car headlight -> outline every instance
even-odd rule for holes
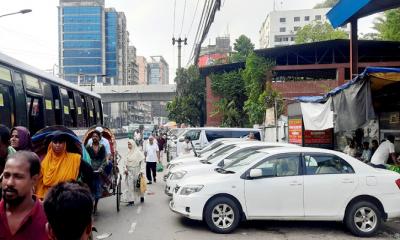
[[[183,178],[187,172],[185,171],[177,171],[179,172],[172,173],[171,180],[178,180]]]
[[[183,187],[181,191],[180,190],[180,195],[189,195],[193,193],[199,192],[204,186],[205,185],[190,185]]]

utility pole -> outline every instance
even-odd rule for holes
[[[176,40],[173,36],[172,41],[172,43],[174,46],[176,41],[178,44],[178,69],[182,68],[181,67],[181,51],[182,43],[183,41],[184,45],[187,45],[187,38],[181,39],[180,37],[177,39]]]

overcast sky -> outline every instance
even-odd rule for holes
[[[182,66],[186,66],[192,47],[203,5],[205,0],[186,0],[185,18],[182,19],[184,10],[185,0],[176,0],[175,17],[175,28],[174,24],[174,0],[106,0],[106,7],[113,7],[118,11],[125,12],[127,19],[127,28],[130,34],[130,41],[137,49],[137,54],[147,57],[155,55],[163,55],[170,67],[170,82],[173,82],[177,61],[177,47],[172,45],[172,36],[188,37],[188,45],[182,48]],[[0,9],[0,15],[25,9],[32,9],[32,13],[14,15],[0,18],[0,51],[22,61],[41,69],[52,69],[54,64],[58,64],[58,29],[57,12],[58,0],[13,0],[11,1],[2,1]],[[244,34],[251,38],[252,42],[259,48],[259,30],[268,13],[273,10],[273,0],[222,0],[223,4],[221,10],[217,12],[215,20],[204,44],[215,44],[215,37],[229,34],[231,38],[231,45],[239,35]],[[311,8],[323,0],[276,0],[276,10],[287,10]],[[359,32],[369,32],[373,16],[359,22]],[[197,2],[199,2],[196,16],[195,11]]]

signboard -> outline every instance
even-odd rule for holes
[[[305,130],[304,135],[304,144],[312,144],[310,145],[317,144],[332,144],[332,129],[326,129],[328,130],[317,131],[313,131]]]
[[[289,119],[288,124],[289,125],[288,127],[289,143],[295,144],[302,145],[302,119],[300,118],[292,118],[294,119]]]

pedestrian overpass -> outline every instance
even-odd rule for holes
[[[101,86],[97,85],[93,86],[85,86],[86,89],[92,89],[92,91],[100,95],[103,103],[121,102],[142,101],[171,101],[176,95],[176,84],[170,84],[168,85],[123,85]]]

